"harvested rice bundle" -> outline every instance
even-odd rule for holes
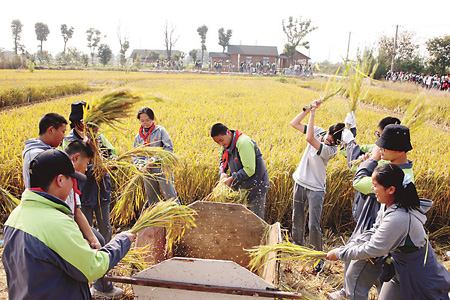
[[[252,249],[248,249],[251,259],[249,265],[252,271],[260,269],[262,267],[271,260],[274,259],[279,261],[286,260],[301,260],[306,262],[313,261],[317,264],[321,259],[326,257],[327,253],[320,251],[318,251],[302,246],[295,245],[289,242],[284,242],[279,244],[271,245],[265,245],[257,246]],[[270,252],[277,252],[278,254],[273,258],[268,260],[267,257]]]
[[[170,252],[174,243],[179,242],[186,228],[196,227],[194,222],[196,213],[195,210],[183,205],[179,205],[176,201],[173,200],[169,201],[161,201],[146,209],[141,215],[135,224],[130,230],[130,232],[135,233],[144,228],[151,227],[165,227],[166,231],[167,251]]]
[[[335,83],[337,75],[339,71],[339,67],[333,78],[330,77],[327,83],[325,90],[319,99],[322,103],[334,96],[343,90],[343,86],[342,85],[338,85]],[[303,111],[311,110],[312,106],[310,105],[306,105],[308,106],[303,107]]]
[[[214,188],[212,192],[205,198],[205,201],[225,203],[234,203],[246,205],[247,201],[248,191],[246,190],[240,189],[236,191],[227,185],[221,182],[219,182]]]

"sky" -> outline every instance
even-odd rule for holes
[[[208,28],[206,42],[207,52],[222,52],[222,47],[218,45],[218,29],[233,30],[230,44],[241,45],[277,46],[279,55],[283,52],[286,37],[282,30],[282,20],[287,20],[291,15],[295,18],[310,19],[317,29],[308,34],[303,41],[309,41],[311,49],[299,48],[298,50],[311,58],[313,62],[329,61],[339,62],[346,58],[352,59],[366,48],[374,48],[381,35],[394,36],[397,24],[400,31],[412,31],[416,33],[415,42],[423,46],[428,39],[440,36],[450,35],[450,19],[447,1],[438,0],[431,3],[415,0],[380,0],[376,1],[356,0],[343,1],[331,0],[289,0],[279,1],[229,0],[223,1],[205,0],[135,1],[101,0],[54,1],[46,0],[31,1],[29,0],[5,1],[1,4],[0,19],[0,49],[13,50],[11,26],[12,20],[19,19],[23,25],[21,42],[31,54],[37,52],[39,43],[34,30],[35,23],[42,22],[48,25],[50,33],[42,48],[55,55],[63,50],[64,43],[60,28],[63,23],[74,27],[74,36],[68,42],[68,47],[75,47],[85,53],[89,53],[85,32],[90,28],[99,29],[104,36],[101,42],[109,45],[115,55],[119,54],[120,46],[117,33],[120,28],[122,37],[127,36],[130,42],[129,56],[133,49],[149,49],[158,50],[165,49],[163,31],[166,23],[175,28],[174,36],[178,37],[174,49],[188,53],[193,49],[201,49],[200,38],[196,29],[205,24]],[[422,46],[420,54],[427,54]]]

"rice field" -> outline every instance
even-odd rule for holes
[[[213,190],[218,180],[218,166],[221,149],[209,136],[210,126],[220,121],[232,129],[237,129],[253,138],[259,145],[269,172],[271,184],[267,197],[266,219],[269,224],[278,221],[286,228],[290,228],[292,190],[293,186],[292,175],[307,143],[302,135],[288,124],[305,106],[320,95],[323,82],[305,81],[294,79],[285,81],[264,77],[247,77],[220,75],[105,72],[79,71],[36,71],[31,73],[27,71],[0,71],[0,95],[6,90],[18,87],[52,86],[69,82],[75,82],[88,87],[83,93],[18,107],[7,107],[0,111],[0,185],[18,198],[23,190],[21,154],[25,141],[38,136],[38,121],[47,112],[57,112],[68,118],[72,102],[83,100],[89,102],[101,96],[103,92],[119,87],[127,88],[166,99],[159,103],[149,101],[136,105],[136,113],[141,106],[149,106],[154,110],[158,124],[165,127],[173,141],[175,152],[181,162],[174,171],[175,186],[182,203],[187,204],[206,198]],[[413,149],[408,155],[414,162],[415,177],[420,196],[434,200],[434,206],[428,215],[427,227],[431,234],[430,238],[447,237],[450,212],[447,201],[450,197],[450,151],[450,133],[435,126],[435,122],[431,122],[412,136]],[[338,245],[341,241],[338,237],[352,229],[351,209],[354,192],[351,185],[352,178],[343,156],[339,155],[328,165],[327,191],[323,214],[323,226],[327,245]],[[325,293],[338,287],[342,280],[342,265],[338,263],[326,264],[326,276],[307,275],[303,264],[287,263],[283,265],[283,282],[286,289],[311,292],[309,299],[325,299]],[[389,105],[399,92],[390,90],[385,86],[380,86],[379,101],[375,97],[372,105],[382,109],[383,113],[361,104],[356,112],[358,133],[357,140],[360,144],[373,143],[375,127],[381,118],[393,114],[402,116],[402,110]],[[139,129],[139,124],[135,117],[126,118],[121,130],[102,129],[104,134],[120,154],[132,149],[133,140]],[[316,125],[326,128],[335,123],[343,121],[348,111],[347,99],[336,96],[322,105],[316,114]],[[113,198],[117,199],[120,193],[118,188],[130,179],[129,175],[121,174],[113,185]],[[432,95],[428,101],[430,107],[437,101],[444,103],[447,99]],[[405,91],[405,98],[412,99],[416,97],[413,91]],[[8,216],[2,209],[0,223]],[[127,221],[130,225],[136,221],[134,217]],[[444,114],[447,119],[449,115],[446,109]]]
[[[158,103],[149,101],[138,105],[136,111],[143,105],[149,105],[155,112],[157,123],[165,127],[173,141],[176,155],[180,158],[180,165],[174,172],[176,188],[182,202],[188,204],[206,197],[218,182],[218,163],[221,149],[209,136],[209,128],[213,123],[222,122],[232,129],[238,129],[255,140],[261,149],[268,169],[271,186],[268,193],[266,218],[269,223],[280,221],[286,227],[290,226],[291,199],[293,183],[291,176],[306,145],[303,135],[290,127],[289,123],[304,106],[319,96],[319,92],[303,88],[300,80],[291,79],[285,84],[273,78],[204,75],[198,74],[185,74],[63,71],[59,73],[55,71],[16,72],[2,71],[0,75],[12,82],[35,76],[55,80],[69,81],[73,79],[89,85],[101,85],[104,90],[125,87],[143,93],[165,98],[164,102]],[[21,154],[25,140],[38,136],[38,121],[47,112],[57,112],[68,118],[72,101],[84,100],[89,102],[101,95],[102,91],[96,90],[79,95],[75,95],[16,108],[7,108],[0,112],[0,183],[16,196],[23,191]],[[446,200],[450,196],[449,171],[450,153],[443,150],[450,148],[449,133],[429,125],[412,136],[413,149],[408,156],[413,160],[417,186],[421,196],[435,200],[434,208],[429,215],[428,227],[432,231],[447,223],[450,215]],[[347,167],[344,157],[340,155],[329,163],[326,199],[323,216],[323,226],[345,231],[351,224],[351,207],[353,196],[351,185],[352,176]],[[124,127],[119,131],[105,128],[103,132],[120,154],[131,149],[133,140],[138,131],[139,125],[135,117],[124,119]],[[324,104],[317,113],[316,124],[324,128],[344,120],[349,108],[345,98],[335,97]],[[356,112],[358,132],[357,141],[361,144],[374,142],[373,132],[379,120],[389,114],[380,114],[373,110],[360,107]],[[127,177],[120,177],[123,182]]]

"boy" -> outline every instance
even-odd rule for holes
[[[266,194],[270,185],[267,169],[263,159],[261,151],[254,140],[236,130],[230,130],[224,125],[220,123],[216,123],[211,128],[210,135],[216,143],[223,147],[222,158],[220,166],[220,179],[229,186],[235,189],[243,189],[248,191],[247,201],[249,205],[249,209],[264,220],[265,212]],[[225,173],[230,169],[230,177]]]
[[[64,138],[68,121],[62,116],[55,113],[49,113],[42,117],[39,123],[39,134],[38,138],[25,141],[25,146],[22,154],[23,160],[23,177],[25,188],[30,188],[29,175],[29,163],[40,153],[53,147],[58,147]]]
[[[93,232],[85,216],[81,211],[80,206],[81,208],[80,197],[81,193],[76,185],[74,187],[65,202],[70,208],[75,218],[75,220],[84,236],[90,244],[92,248],[100,250],[101,246],[97,238]],[[87,167],[94,155],[94,154],[91,148],[86,142],[80,141],[72,141],[65,149],[65,151],[69,156],[73,163],[75,170],[83,174],[87,171]]]
[[[120,233],[109,243],[99,250],[91,249],[84,239],[73,217],[71,210],[64,201],[68,196],[73,188],[75,179],[86,180],[85,175],[75,171],[72,162],[66,153],[57,149],[48,149],[37,156],[30,164],[30,182],[31,188],[24,191],[21,202],[17,208],[11,213],[3,228],[4,246],[2,261],[6,272],[8,287],[9,299],[24,299],[32,297],[42,299],[91,299],[88,282],[99,278],[116,265],[127,253],[136,235],[129,232]]]
[[[407,159],[407,152],[412,150],[409,129],[405,126],[397,124],[390,124],[385,127],[371,152],[370,157],[360,165],[356,173],[353,181],[353,185],[356,190],[355,201],[358,195],[363,206],[356,221],[357,224],[347,244],[352,243],[358,243],[358,239],[365,231],[370,229],[375,221],[377,212],[372,207],[379,207],[374,203],[378,203],[376,196],[371,188],[372,184],[371,176],[374,170],[380,162],[381,159],[397,165],[414,180],[413,172],[412,168],[413,162]],[[373,262],[361,260],[345,262],[344,283],[344,289],[329,295],[331,299],[367,299],[369,291],[374,284],[379,285],[379,277],[381,273],[381,263],[372,264]]]
[[[75,218],[75,220],[81,231],[88,242],[93,249],[99,249],[106,244],[105,243],[104,239],[99,232],[92,228],[89,224],[86,218],[80,208],[81,207],[80,198],[81,193],[75,185],[76,181],[74,181],[74,187],[65,202],[70,207]],[[65,147],[65,151],[72,160],[75,171],[85,174],[86,171],[91,159],[93,158],[94,154],[90,145],[83,141],[73,141]],[[123,292],[121,288],[115,287],[110,281],[106,281],[103,277],[93,282],[93,286],[91,289],[91,294],[97,296],[110,299],[120,296]]]
[[[111,201],[111,179],[109,174],[106,174],[102,181],[97,183],[92,173],[92,166],[87,173],[87,181],[80,184],[80,190],[82,193],[80,197],[81,205],[81,210],[86,217],[91,227],[92,225],[94,211],[96,218],[98,227],[101,234],[107,243],[111,238],[110,209],[109,205]],[[63,141],[63,149],[69,143],[76,140],[83,140],[85,136],[83,120],[83,110],[87,103],[83,101],[78,101],[71,104],[71,112],[69,118],[71,123],[70,125],[72,129]],[[107,140],[103,135],[99,135],[98,146],[102,149],[106,157],[117,157],[114,147]]]

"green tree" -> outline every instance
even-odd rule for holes
[[[23,25],[20,20],[16,19],[11,22],[11,24],[12,34],[14,42],[14,51],[17,56],[18,53],[19,48],[20,50],[20,42]]]
[[[189,52],[189,55],[195,63],[196,59],[197,61],[197,51],[198,50],[194,49]]]
[[[111,60],[112,56],[112,52],[109,46],[105,44],[101,44],[98,48],[98,55],[100,58],[102,64],[105,65]]]
[[[430,61],[430,65],[433,66],[436,71],[441,74],[447,73],[447,70],[450,66],[450,35],[446,35],[446,36],[429,39],[426,43],[427,49],[431,57]]]
[[[63,52],[65,55],[66,51],[66,47],[68,40],[72,38],[74,32],[74,28],[73,27],[67,28],[69,27],[65,24],[62,24],[61,27],[61,33],[63,37],[64,41],[64,48]]]
[[[209,28],[205,25],[201,25],[197,30],[198,33],[201,39],[201,52],[202,50],[201,59],[202,64],[203,62],[204,56],[204,52],[207,50],[206,45],[206,36],[208,29]]]
[[[224,28],[220,28],[218,32],[219,38],[219,45],[223,47],[223,51],[224,53],[226,48],[229,44],[229,42],[232,35],[232,31],[233,30],[229,29],[225,32]]]
[[[311,27],[311,19],[302,20],[302,17],[295,19],[291,15],[287,22],[283,18],[282,23],[283,32],[285,33],[287,40],[284,51],[292,61],[297,50],[295,49],[299,46],[302,46],[309,50],[309,41],[302,42],[306,35],[311,32],[317,29],[317,27]]]
[[[43,41],[47,41],[47,36],[48,36],[50,32],[48,26],[45,24],[41,22],[37,22],[35,25],[35,31],[37,39],[38,40],[40,41],[40,53],[42,57],[43,51]]]
[[[92,64],[94,64],[95,51],[99,44],[101,40],[101,32],[98,30],[94,28],[91,28],[86,31],[88,44],[88,48],[90,48],[91,54]]]
[[[395,65],[394,69],[410,72],[415,71],[411,66],[418,60],[418,54],[419,45],[415,41],[415,32],[411,31],[402,31],[398,34],[397,41],[397,45],[395,49],[394,65]],[[378,51],[379,55],[378,59],[381,65],[391,67],[392,58],[394,54],[394,37],[383,35],[378,39]]]

